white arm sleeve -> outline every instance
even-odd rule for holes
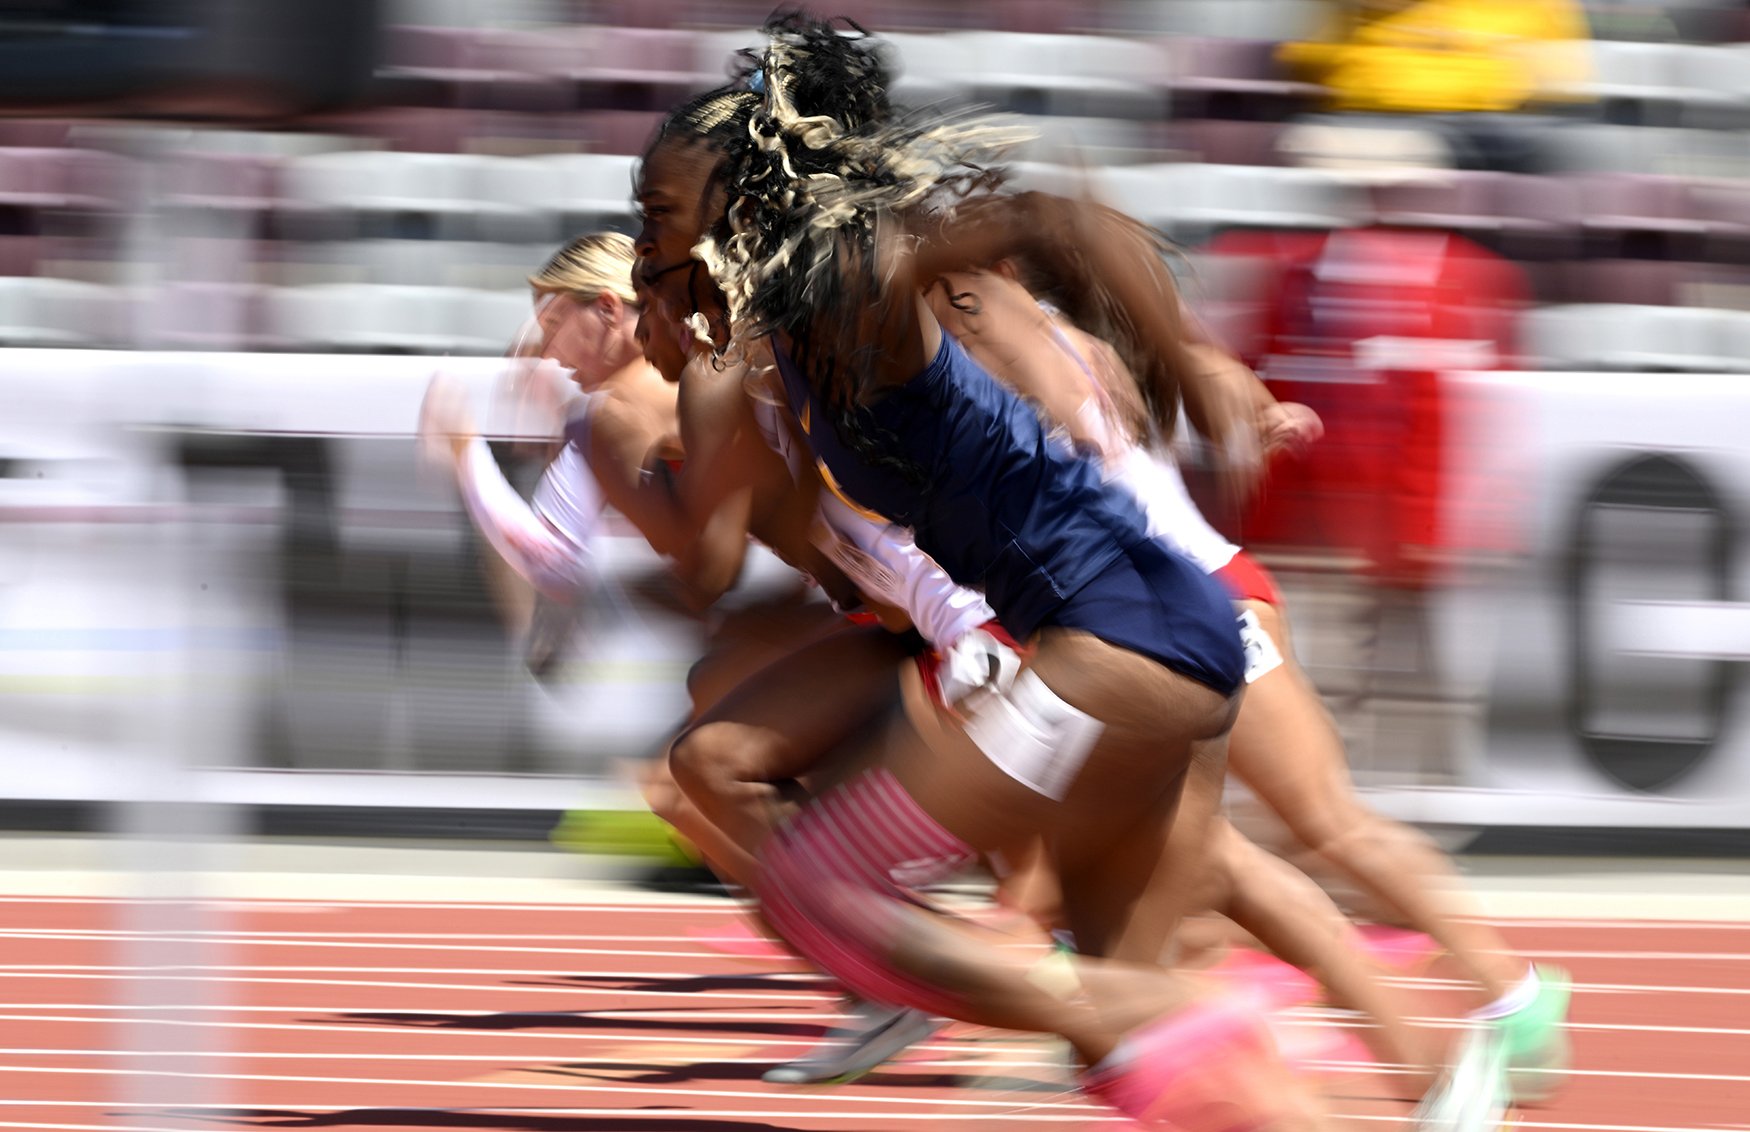
[[[980,593],[956,584],[933,559],[918,547],[907,529],[869,519],[829,493],[821,493],[821,523],[817,525],[817,544],[869,597],[904,610],[921,636],[932,645],[945,648],[996,616]]]
[[[513,570],[549,599],[569,604],[588,586],[594,575],[587,541],[579,541],[539,515],[517,495],[496,464],[485,441],[477,436],[469,445],[457,469],[463,502],[476,527]],[[538,497],[555,498],[547,482],[550,477],[567,475],[568,466],[559,459],[545,471]]]

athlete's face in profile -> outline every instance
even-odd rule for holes
[[[703,264],[693,257],[693,250],[713,220],[723,214],[726,192],[713,178],[720,160],[714,150],[700,142],[673,138],[658,145],[644,161],[636,190],[642,222],[636,241],[640,282],[671,310],[684,315],[702,311],[716,323],[723,306]]]
[[[634,284],[640,303],[640,311],[636,329],[636,336],[646,360],[660,372],[666,381],[679,382],[687,360],[683,343],[687,335],[663,302],[635,274]]]
[[[572,371],[573,380],[586,389],[594,387],[613,366],[610,348],[624,320],[632,316],[630,309],[614,295],[605,294],[588,300],[576,294],[558,293],[542,297],[537,303],[536,318],[542,332],[541,354]]]

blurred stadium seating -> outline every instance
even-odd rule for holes
[[[45,118],[0,120],[0,344],[120,346],[146,340],[177,347],[497,352],[528,272],[550,245],[583,228],[629,229],[632,166],[664,105],[718,81],[769,7],[749,0],[397,0],[388,4],[376,100],[370,107],[280,120],[258,128],[189,129],[153,151],[173,160],[143,161],[119,125]],[[1087,189],[1194,246],[1232,228],[1314,230],[1376,223],[1457,231],[1524,265],[1540,299],[1557,305],[1533,317],[1533,335],[1554,364],[1627,364],[1642,354],[1663,366],[1745,367],[1743,332],[1727,332],[1747,292],[1727,273],[1750,253],[1750,67],[1750,16],[1726,0],[1589,4],[1591,75],[1571,90],[1577,105],[1537,134],[1535,174],[1461,172],[1392,183],[1337,170],[1296,169],[1282,142],[1290,121],[1317,107],[1319,91],[1279,69],[1275,48],[1318,27],[1317,0],[1003,0],[969,5],[860,0],[830,8],[890,35],[906,99],[980,101],[1029,117],[1040,133],[1021,178],[1029,184]],[[129,210],[142,204],[186,241],[147,275],[131,266]],[[1631,325],[1658,342],[1620,353]],[[1588,333],[1609,311],[1624,315],[1609,334]],[[147,317],[82,318],[92,308]]]

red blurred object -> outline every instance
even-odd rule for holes
[[[1235,325],[1230,310],[1222,326],[1234,331],[1231,343],[1264,377],[1277,399],[1309,404],[1323,419],[1327,435],[1303,454],[1285,454],[1272,463],[1267,487],[1249,510],[1223,524],[1244,544],[1362,554],[1379,581],[1411,586],[1425,584],[1453,546],[1443,500],[1454,494],[1447,482],[1449,424],[1463,407],[1443,373],[1509,367],[1515,355],[1514,321],[1528,294],[1526,280],[1511,263],[1468,240],[1440,231],[1373,228],[1320,233],[1231,232],[1218,237],[1206,249],[1211,255],[1248,257],[1259,262],[1251,277],[1261,293],[1248,296],[1249,325]]]

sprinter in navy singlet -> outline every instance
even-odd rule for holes
[[[1227,594],[1206,573],[1152,539],[1135,497],[1106,483],[1097,468],[1049,439],[1035,412],[977,366],[952,337],[943,332],[935,357],[921,375],[892,389],[865,410],[871,430],[891,440],[891,455],[909,462],[922,476],[891,465],[874,465],[848,449],[821,410],[819,398],[783,351],[776,359],[792,408],[807,427],[810,444],[835,483],[851,500],[915,531],[918,544],[960,583],[981,588],[1007,630],[1024,639],[1046,624],[1079,629],[1146,655],[1224,694],[1237,690],[1243,679],[1243,654]]]
[[[986,195],[982,170],[1015,139],[1000,127],[968,119],[895,119],[887,100],[887,63],[866,38],[792,13],[773,18],[766,48],[733,86],[691,99],[668,116],[643,161],[639,183],[641,276],[662,302],[726,358],[739,361],[769,343],[829,484],[851,502],[905,524],[957,582],[982,586],[994,610],[1023,641],[1024,667],[990,655],[990,679],[945,711],[896,721],[870,765],[807,803],[761,850],[756,893],[769,924],[857,995],[990,1026],[1061,1033],[1087,1068],[1083,1087],[1138,1122],[1200,1132],[1238,1128],[1323,1129],[1326,1121],[1306,1088],[1281,1065],[1262,1020],[1232,1001],[1207,999],[1160,965],[1214,812],[1186,782],[1220,777],[1243,674],[1238,629],[1224,594],[1195,567],[1150,541],[1140,510],[1092,468],[1048,442],[1032,411],[990,379],[943,333],[921,297],[934,274],[990,259],[1016,238],[1102,297],[1138,367],[1165,388],[1180,377],[1176,297],[1165,265],[1108,213],[1081,225],[1077,202]],[[1042,960],[1013,954],[971,924],[951,924],[906,891],[977,853],[988,854],[1043,836],[1066,888],[1066,914],[1083,955]],[[981,194],[976,216],[947,207],[969,191]]]

